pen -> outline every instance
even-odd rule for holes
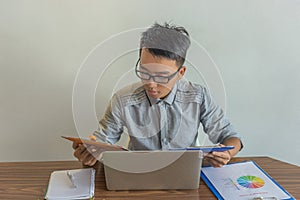
[[[233,146],[222,146],[224,147],[216,146],[198,146],[200,147],[195,147],[179,148],[174,148],[169,150],[200,150],[204,152],[205,153],[209,153],[214,151],[219,152],[221,152],[233,149],[235,147]]]
[[[71,171],[67,171],[67,175],[69,179],[72,184],[73,189],[74,188],[77,188],[76,183],[75,185],[74,175],[69,172]]]

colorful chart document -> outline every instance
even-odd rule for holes
[[[219,199],[242,200],[246,200],[258,198],[265,199],[295,199],[286,191],[273,179],[255,163],[252,160],[247,162],[242,162],[226,165],[220,168],[207,167],[203,167],[201,172],[201,176],[204,181],[209,187],[216,196]]]

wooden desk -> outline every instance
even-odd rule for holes
[[[59,161],[55,162],[20,162],[0,163],[0,199],[12,199],[16,200],[20,199],[25,200],[42,200],[48,184],[50,173],[55,170],[59,170],[81,168],[81,163],[74,161]],[[212,199],[216,199],[207,186],[206,186],[201,179],[200,185],[198,190],[177,190],[155,191],[110,191],[106,190],[103,168],[97,171],[95,191],[95,199],[98,200],[120,199],[124,200],[129,199],[149,199],[153,200],[157,199],[161,200],[168,199],[203,199],[207,200]],[[253,160],[259,165],[282,186],[291,194],[296,198],[300,198],[300,167],[282,162],[268,157],[250,157],[246,158],[234,158],[231,162],[237,162],[247,160]]]

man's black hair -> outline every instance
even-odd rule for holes
[[[166,23],[163,25],[156,23],[141,34],[142,36],[140,42],[140,56],[141,54],[142,48],[146,48],[154,56],[161,57],[173,60],[175,60],[178,66],[181,67],[184,63],[186,56],[187,51],[190,45],[190,40],[189,35],[185,28],[173,25]]]

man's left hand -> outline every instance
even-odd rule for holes
[[[215,152],[207,153],[209,154],[205,155],[204,160],[206,161],[214,167],[222,167],[222,166],[227,164],[230,160],[231,159],[231,155],[230,155],[229,151],[226,151],[222,152]],[[221,144],[220,147],[225,146]]]

